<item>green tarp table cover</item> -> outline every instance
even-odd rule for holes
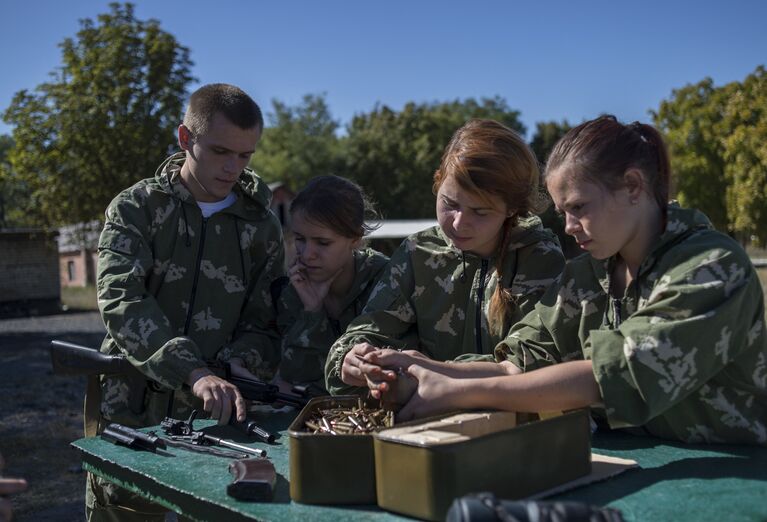
[[[602,482],[581,487],[548,499],[576,501],[620,509],[627,521],[683,520],[690,521],[767,520],[767,448],[717,445],[686,445],[618,432],[600,433],[593,437],[593,450],[601,454],[637,460],[639,467]],[[227,469],[228,459],[170,447],[161,455],[118,446],[95,437],[81,439],[72,443],[82,454],[84,468],[154,500],[175,511],[199,520],[252,520],[275,521],[285,520],[372,521],[405,519],[371,506],[317,506],[291,502],[289,495],[289,464],[287,427],[295,416],[295,412],[259,413],[254,420],[269,431],[282,433],[276,445],[252,442],[229,427],[214,427],[212,421],[195,421],[196,430],[205,428],[208,433],[267,450],[278,474],[273,503],[240,502],[226,495],[226,486],[233,480]]]

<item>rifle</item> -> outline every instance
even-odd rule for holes
[[[137,370],[124,355],[106,355],[95,349],[72,343],[56,340],[51,340],[51,360],[54,374],[61,375],[109,375],[122,374],[149,381],[149,379]],[[207,366],[213,373],[235,385],[245,399],[269,404],[278,403],[286,404],[299,408],[305,406],[312,397],[305,393],[288,393],[280,392],[277,386],[259,380],[233,376],[228,364],[213,363]],[[294,390],[301,392],[301,388],[295,386]]]

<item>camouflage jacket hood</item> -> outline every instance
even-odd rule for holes
[[[181,182],[180,171],[185,155],[177,154],[165,161],[154,178],[146,179],[123,191],[112,201],[106,212],[106,222],[99,241],[98,286],[99,307],[107,329],[102,352],[125,354],[136,368],[163,391],[176,390],[177,399],[183,392],[181,387],[191,370],[217,359],[242,358],[253,372],[270,376],[279,360],[279,346],[273,329],[274,311],[269,290],[271,282],[284,274],[281,225],[269,209],[270,191],[255,173],[245,168],[234,191],[237,197],[232,205],[204,219],[195,200]],[[126,389],[135,392],[136,385],[119,376],[103,379],[102,414],[113,420],[120,418],[129,424],[157,419],[158,411],[142,414],[127,412]],[[152,392],[144,401],[144,411],[152,408]]]
[[[666,228],[639,267],[638,278],[652,269],[664,256],[668,252],[691,235],[705,230],[714,231],[713,226],[707,216],[696,209],[683,209],[675,202],[671,202],[668,208]],[[608,275],[615,261],[615,257],[604,260],[597,260],[587,254],[583,254],[583,259],[590,261],[594,271],[605,291],[608,292],[610,283]]]
[[[441,360],[492,359],[492,349],[504,337],[489,331],[487,316],[490,300],[499,282],[495,259],[485,259],[456,249],[439,227],[432,227],[407,238],[395,252],[373,291],[362,315],[353,321],[331,349],[326,366],[326,383],[330,392],[334,394],[351,391],[340,379],[340,370],[344,357],[355,343],[368,342],[373,345],[418,349],[433,358]],[[521,220],[511,232],[509,245],[503,260],[501,284],[510,290],[515,302],[512,312],[503,331],[530,311],[548,286],[552,285],[561,272],[564,262],[557,240],[549,230],[542,228],[537,216]]]
[[[285,287],[278,302],[278,328],[283,337],[282,342],[282,359],[280,365],[280,376],[290,383],[312,383],[324,388],[324,365],[330,347],[345,330],[351,321],[361,313],[378,279],[389,259],[383,254],[369,248],[355,252],[355,275],[349,291],[341,304],[341,313],[337,319],[331,319],[324,309],[316,312],[306,312],[303,303],[291,284]]]
[[[761,284],[750,260],[738,243],[713,229],[708,219],[700,212],[669,205],[667,228],[642,264],[620,300],[609,295],[609,276],[614,260],[598,261],[586,254],[568,262],[559,284],[551,288],[532,312],[525,317],[496,349],[497,360],[507,359],[526,371],[554,363],[589,358],[604,401],[604,413],[612,427],[642,426],[656,436],[692,442],[730,442],[767,444],[767,340],[764,327],[764,306]]]
[[[247,167],[241,174],[233,190],[239,199],[245,199],[247,203],[231,210],[241,212],[244,219],[252,212],[253,217],[265,218],[270,208],[272,193],[266,183],[262,181],[258,175]],[[154,180],[155,184],[147,184],[147,190],[160,190],[177,199],[197,208],[196,202],[189,191],[181,181],[181,169],[186,157],[184,152],[179,152],[167,158],[158,168]]]

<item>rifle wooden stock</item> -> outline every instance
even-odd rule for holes
[[[123,355],[106,355],[95,349],[67,342],[56,340],[51,340],[51,361],[54,373],[60,375],[98,375],[123,374],[137,371]]]

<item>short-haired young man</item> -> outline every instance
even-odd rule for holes
[[[208,361],[229,362],[234,374],[270,378],[279,362],[279,343],[270,324],[274,315],[269,286],[284,273],[284,251],[280,223],[270,210],[271,191],[255,173],[246,167],[263,130],[263,118],[257,104],[239,88],[224,84],[205,85],[192,94],[183,122],[178,129],[178,142],[183,151],[172,156],[159,166],[154,178],[145,179],[120,193],[109,205],[99,244],[98,279],[98,302],[107,331],[101,352],[125,355],[141,374],[101,376],[100,390],[89,388],[86,404],[86,434],[93,435],[111,421],[134,427],[158,424],[168,413],[178,418],[187,416],[192,408],[204,410],[224,424],[234,414],[241,421],[245,416],[245,402],[236,387],[208,370]],[[86,491],[86,509],[88,520],[163,520],[165,510],[90,474]]]

